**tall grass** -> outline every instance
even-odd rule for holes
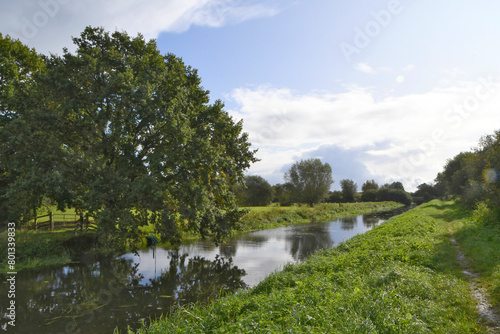
[[[141,329],[137,333],[366,333],[476,333],[486,330],[478,321],[473,299],[467,282],[461,275],[460,268],[454,259],[455,250],[449,239],[449,213],[456,209],[453,203],[434,201],[389,220],[363,235],[359,235],[333,249],[320,251],[304,263],[286,266],[283,271],[270,276],[253,289],[219,299],[208,305],[193,305],[176,311],[166,318],[153,323],[150,327]]]

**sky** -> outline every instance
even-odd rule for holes
[[[61,54],[64,47],[74,50],[71,38],[78,36],[86,26],[101,26],[110,31],[125,31],[135,37],[139,32],[147,39],[155,39],[162,54],[173,53],[198,71],[204,88],[210,91],[211,101],[223,100],[226,110],[236,121],[241,120],[260,161],[245,172],[249,175],[260,175],[273,184],[284,182],[283,176],[293,163],[303,159],[318,158],[331,165],[335,182],[332,189],[340,189],[340,179],[352,179],[360,186],[367,180],[373,179],[381,184],[399,181],[411,192],[421,183],[432,183],[448,159],[476,147],[481,137],[500,129],[500,22],[498,18],[500,2],[496,0],[459,1],[403,0],[151,0],[24,0],[20,1],[0,0],[0,32],[14,37],[43,54]]]

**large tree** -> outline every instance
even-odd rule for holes
[[[57,135],[58,162],[53,168],[49,195],[63,208],[68,206],[77,207],[95,216],[99,223],[100,235],[113,238],[138,236],[138,227],[151,222],[164,239],[175,238],[177,229],[184,228],[220,240],[235,226],[241,213],[237,209],[231,187],[243,180],[243,171],[256,161],[241,122],[234,122],[220,101],[209,104],[209,92],[203,89],[197,71],[172,54],[161,55],[154,40],[147,41],[140,35],[134,38],[122,32],[109,33],[100,28],[87,27],[79,38],[73,38],[77,52],[71,53],[66,50],[62,56],[52,55],[45,59],[46,69],[38,79],[44,113],[53,133]]]
[[[362,186],[362,192],[363,192],[370,190],[375,190],[375,191],[379,189],[379,185],[373,179],[371,180],[367,180]]]
[[[0,34],[0,226],[9,221],[18,221],[29,216],[37,206],[41,204],[43,198],[44,190],[42,185],[48,176],[45,162],[38,166],[33,163],[39,159],[38,153],[48,146],[50,133],[45,131],[38,119],[37,109],[39,100],[35,98],[36,86],[35,76],[44,68],[43,60],[34,50],[27,47],[17,40]]]
[[[348,179],[344,179],[340,181],[340,183],[342,191],[342,198],[344,202],[353,202],[355,198],[355,195],[357,191],[357,184],[352,180]]]
[[[333,183],[331,166],[327,163],[322,164],[321,159],[314,159],[302,160],[294,164],[285,175],[285,179],[291,186],[293,190],[293,196],[296,202],[305,203],[311,205],[321,202],[328,194],[330,188]]]

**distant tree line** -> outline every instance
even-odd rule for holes
[[[249,206],[254,206],[267,205],[273,202],[278,202],[282,205],[290,205],[294,203],[304,203],[309,205],[313,205],[322,202],[328,194],[330,187],[333,183],[331,166],[327,163],[322,163],[320,159],[309,159],[299,161],[292,165],[288,172],[284,174],[285,183],[272,186],[263,178],[259,176],[247,176],[245,179],[245,185],[236,187],[234,191],[240,205]]]
[[[358,187],[354,180],[346,179],[340,180],[341,191],[329,191],[330,187],[334,183],[331,166],[327,163],[322,163],[320,159],[311,159],[298,161],[284,175],[285,183],[272,186],[263,178],[259,176],[246,176],[245,185],[236,187],[234,191],[239,204],[243,206],[265,206],[274,202],[286,206],[296,203],[301,203],[312,205],[323,202],[336,203],[342,203],[362,201],[366,202],[383,201],[395,201],[409,206],[412,202],[412,197],[404,188],[402,182],[395,182],[380,186],[373,180],[366,181],[362,187],[362,193],[357,193]]]
[[[333,182],[331,168],[328,163],[323,163],[318,159],[303,160],[296,162],[284,176],[285,183],[272,186],[264,179],[258,176],[246,176],[245,181],[246,187],[239,187],[236,193],[240,205],[254,206],[265,205],[276,202],[286,206],[296,203],[305,203],[311,205],[322,202],[339,203],[359,201],[367,202],[386,201],[393,201],[408,205],[414,203],[418,204],[429,201],[435,198],[450,197],[460,198],[463,203],[469,206],[473,206],[483,202],[490,206],[500,207],[500,184],[499,180],[500,162],[500,131],[496,131],[493,135],[488,135],[483,137],[476,148],[470,152],[463,152],[448,160],[443,171],[438,174],[434,184],[423,183],[418,186],[416,191],[412,193],[407,192],[401,182],[386,183],[380,186],[373,180],[368,180],[361,186],[361,193],[357,192],[357,185],[353,180],[345,179],[340,181],[341,191],[328,191]]]

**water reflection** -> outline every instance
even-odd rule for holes
[[[332,247],[334,243],[328,230],[328,224],[315,224],[302,228],[296,228],[292,230],[292,233],[287,234],[286,241],[287,239],[287,249],[295,261],[301,261],[306,259],[311,255],[321,249],[330,248]]]
[[[222,292],[231,292],[246,287],[241,278],[246,272],[234,266],[232,261],[219,256],[212,260],[197,256],[193,257],[174,251],[169,251],[170,260],[162,265],[162,270],[157,277],[147,279],[148,271],[139,272],[140,264],[126,258],[109,261],[99,261],[89,266],[75,265],[65,266],[59,269],[35,272],[31,271],[18,273],[16,282],[17,286],[16,297],[17,310],[16,327],[8,327],[9,332],[20,333],[112,333],[116,326],[126,329],[127,324],[137,328],[142,321],[148,322],[150,317],[154,318],[181,304],[199,301],[205,301],[216,297]],[[6,285],[2,284],[0,294],[7,295]],[[2,318],[1,329],[6,330],[6,321]]]
[[[355,226],[356,223],[358,223],[358,217],[347,217],[341,219],[341,226],[342,230],[346,231],[353,230]]]
[[[314,223],[254,232],[229,240],[224,244],[217,246],[210,242],[202,241],[182,246],[177,249],[150,248],[115,258],[107,258],[95,260],[88,259],[81,263],[43,271],[28,271],[19,273],[16,280],[17,287],[16,292],[17,317],[15,330],[9,327],[9,332],[20,333],[111,333],[117,325],[124,331],[129,324],[133,329],[139,327],[141,322],[147,322],[181,305],[191,302],[205,302],[216,297],[222,292],[232,292],[242,288],[254,286],[267,276],[287,263],[303,261],[318,250],[331,247],[358,234],[368,230],[388,219],[388,215],[378,214],[339,219],[328,223]],[[7,296],[7,284],[0,285],[0,296]],[[0,304],[3,314],[7,306],[5,297]],[[2,318],[0,328],[5,331],[7,320]]]

